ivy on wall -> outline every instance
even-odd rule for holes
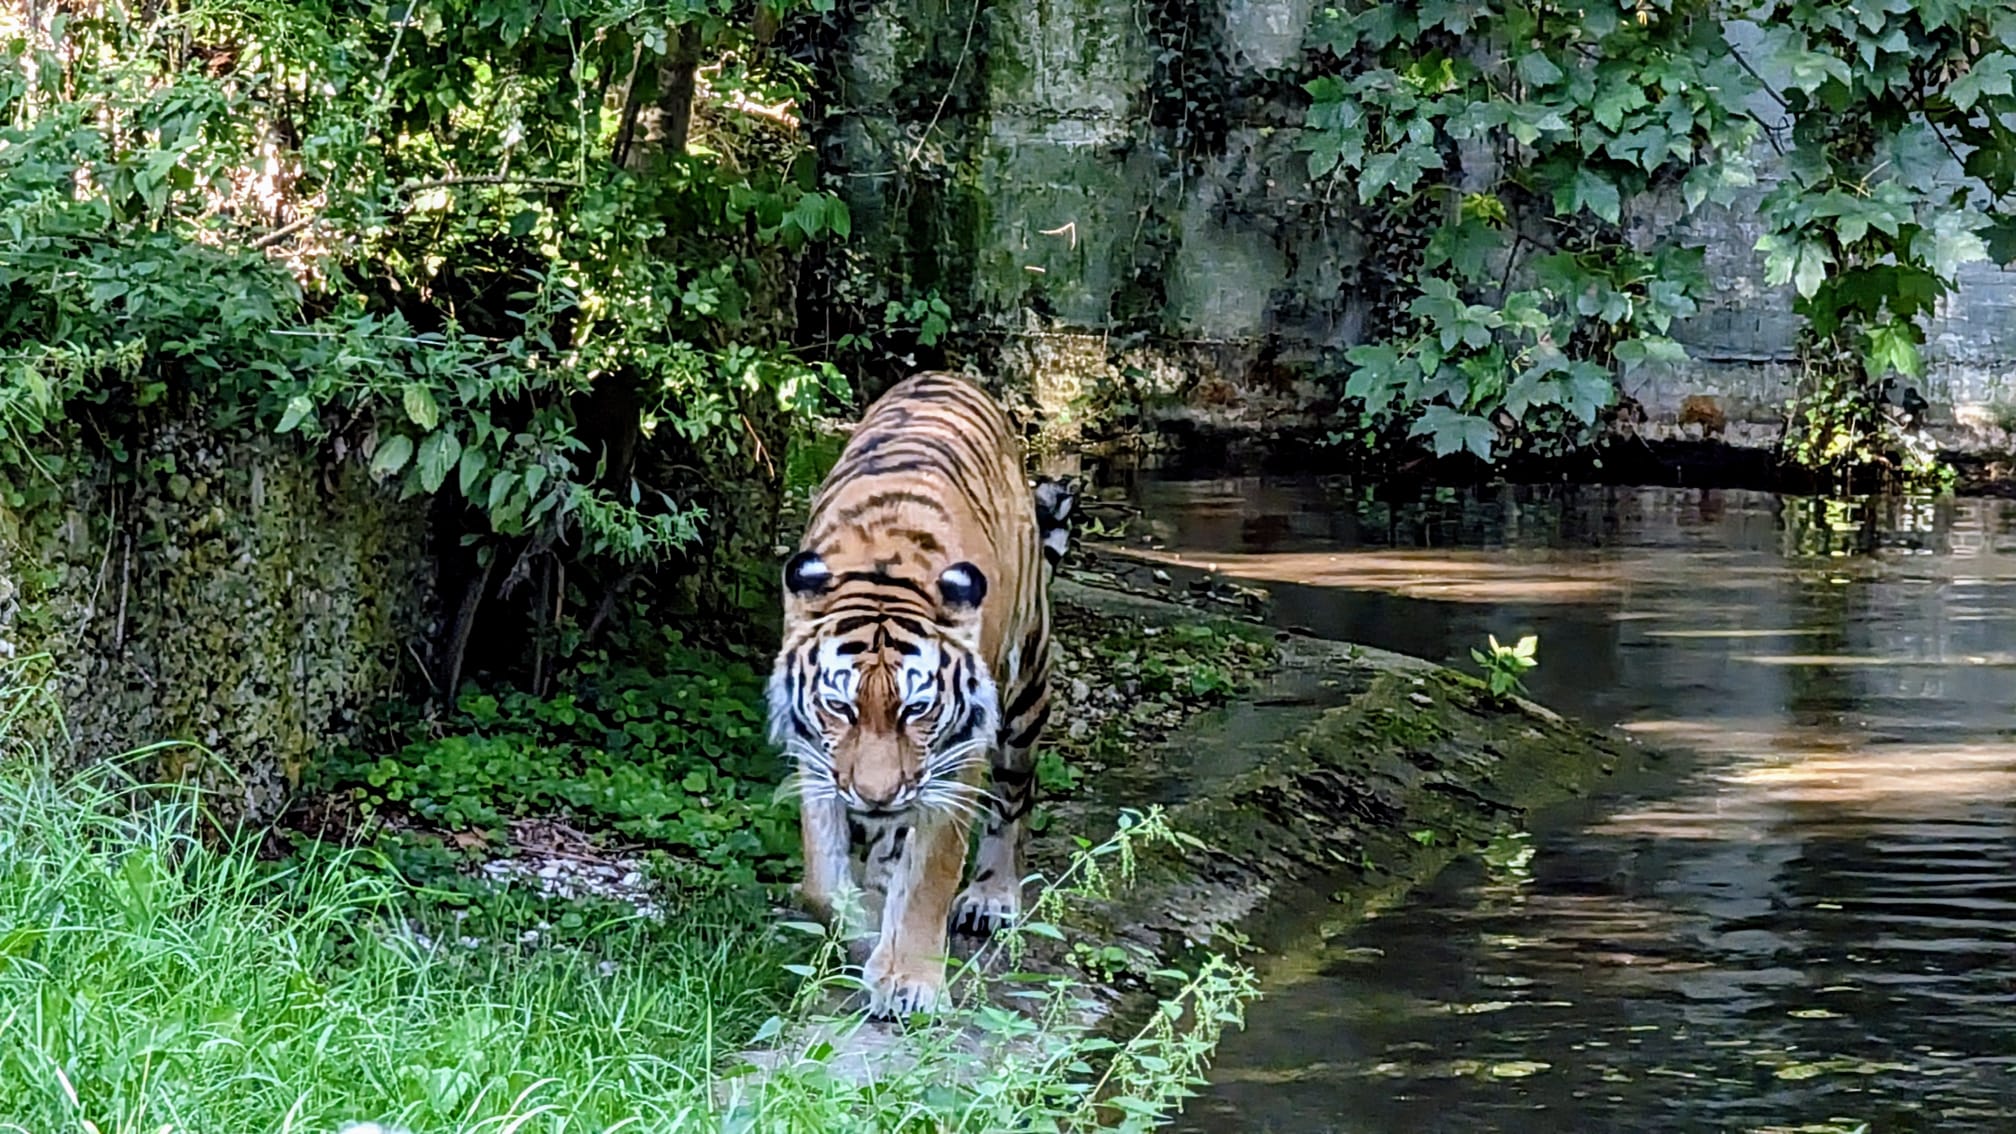
[[[2016,255],[2016,229],[2000,210],[2016,177],[2016,136],[2003,121],[2012,109],[2011,9],[1995,2],[1770,3],[1741,9],[1704,0],[1646,0],[1578,5],[1407,0],[1326,8],[1315,32],[1304,145],[1311,172],[1348,206],[1404,211],[1432,198],[1439,221],[1407,277],[1411,294],[1401,328],[1348,352],[1345,392],[1354,407],[1335,436],[1373,442],[1422,437],[1441,455],[1466,450],[1489,461],[1511,449],[1555,451],[1590,439],[1621,378],[1642,366],[1686,357],[1669,332],[1703,301],[1702,250],[1676,235],[1690,213],[1753,198],[1759,147],[1780,149],[1785,176],[1762,200],[1768,231],[1759,244],[1772,284],[1791,284],[1808,325],[1806,381],[1788,413],[1786,456],[1813,467],[1896,462],[1895,418],[1882,405],[1897,379],[1919,376],[1925,319],[1969,260]],[[1761,28],[1754,60],[1734,45],[1741,22]],[[1790,130],[1760,118],[1756,107],[1775,103]]]

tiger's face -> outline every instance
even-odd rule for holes
[[[787,565],[786,580],[791,597],[786,640],[769,685],[771,732],[797,765],[793,788],[807,800],[836,800],[857,814],[883,815],[913,810],[971,812],[981,798],[972,773],[984,766],[997,729],[999,696],[988,668],[977,652],[978,609],[985,592],[984,577],[970,563],[948,567],[939,579],[935,604],[915,586],[864,573],[836,576],[811,552],[802,552]]]

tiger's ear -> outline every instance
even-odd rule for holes
[[[938,587],[941,599],[948,612],[963,614],[976,610],[984,600],[988,590],[988,581],[983,572],[973,563],[963,561],[946,568],[938,578]]]
[[[823,591],[832,581],[832,573],[817,553],[808,549],[799,552],[788,560],[784,568],[784,582],[788,591],[795,596],[803,597]]]

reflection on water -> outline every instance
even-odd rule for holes
[[[1184,1120],[1190,1130],[1313,1132],[1790,1131],[2016,1131],[2016,589],[2016,508],[1993,501],[1900,501],[1861,507],[1723,491],[1552,488],[1457,492],[1398,507],[1319,484],[1245,481],[1144,482],[1133,489],[1166,558],[1266,582],[1286,623],[1467,666],[1470,646],[1537,632],[1542,666],[1528,681],[1540,699],[1692,754],[1666,782],[1609,798],[1532,833],[1531,855],[1455,867],[1420,897],[1311,958],[1277,965],[1273,995],[1225,1047],[1211,1088]]]

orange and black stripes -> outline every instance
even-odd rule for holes
[[[879,804],[855,788],[893,784],[920,802],[933,775],[967,775],[976,759],[988,765],[992,790],[950,797],[965,815],[984,811],[979,867],[958,902],[957,922],[975,930],[999,927],[1020,906],[1020,851],[1034,797],[1034,752],[1050,716],[1050,577],[1063,555],[1073,497],[1061,482],[1026,480],[1020,438],[993,397],[965,378],[928,372],[900,382],[870,407],[814,498],[801,548],[786,567],[785,645],[772,681],[772,729],[798,756],[801,774],[826,775],[826,800],[844,800],[850,817],[844,825],[873,838],[890,862],[924,844],[899,834],[914,814],[902,803]]]

